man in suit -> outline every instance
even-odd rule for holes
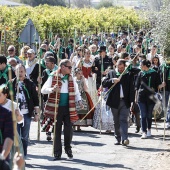
[[[105,77],[106,76],[106,72],[105,70],[110,66],[112,67],[113,65],[112,58],[109,58],[106,54],[106,46],[101,46],[99,50],[98,49],[99,55],[99,57],[96,57],[93,64],[92,68],[92,72],[97,74],[96,82],[96,86],[98,90],[100,86],[101,85],[101,81],[102,77]]]
[[[109,72],[106,76],[102,83],[103,87],[107,87],[110,88],[114,83],[115,85],[110,92],[108,96],[106,104],[111,107],[112,112],[114,119],[115,136],[117,140],[115,143],[115,145],[120,145],[122,140],[122,145],[127,145],[129,144],[128,135],[128,123],[129,109],[131,105],[131,101],[132,103],[134,100],[134,87],[132,79],[129,73],[125,73],[122,75],[121,75],[125,69],[125,60],[121,59],[120,58],[117,62],[117,68],[114,70]]]

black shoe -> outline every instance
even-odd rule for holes
[[[66,151],[65,152],[70,159],[73,158],[72,150],[71,149]]]
[[[113,144],[115,145],[120,145],[122,144],[118,141]]]
[[[140,129],[140,127],[137,127],[135,133],[139,133]]]
[[[56,160],[60,160],[61,159],[61,155],[57,154],[55,154],[54,156],[54,160],[53,158],[54,162]]]

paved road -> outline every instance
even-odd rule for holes
[[[170,130],[166,130],[166,139],[167,140],[163,141],[163,121],[157,122],[158,129],[158,133],[155,128],[155,124],[153,124],[152,137],[148,139],[140,139],[141,134],[134,134],[135,126],[131,126],[129,129],[129,134],[130,144],[128,147],[122,146],[115,146],[114,143],[115,140],[113,134],[108,134],[102,133],[100,136],[99,132],[91,127],[86,127],[82,128],[82,132],[74,132],[72,147],[74,158],[71,160],[67,159],[67,155],[65,154],[63,149],[62,159],[58,161],[53,161],[52,152],[52,142],[47,142],[45,133],[41,133],[41,141],[38,142],[36,139],[37,127],[37,123],[32,122],[30,137],[31,141],[31,144],[28,149],[28,158],[26,161],[26,170],[30,170],[34,169],[39,170],[97,170],[105,169],[124,170],[153,170],[157,169],[162,170],[162,168],[169,170],[170,168],[170,150],[169,148]]]

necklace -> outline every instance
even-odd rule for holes
[[[36,62],[37,64],[37,59],[36,58],[32,61],[27,60],[27,63],[29,67],[32,67]]]

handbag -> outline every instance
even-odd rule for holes
[[[154,97],[155,105],[153,109],[152,115],[153,113],[154,118],[156,118],[156,119],[160,117],[161,114],[163,109],[162,104],[162,95],[158,92],[159,93],[155,93]]]

